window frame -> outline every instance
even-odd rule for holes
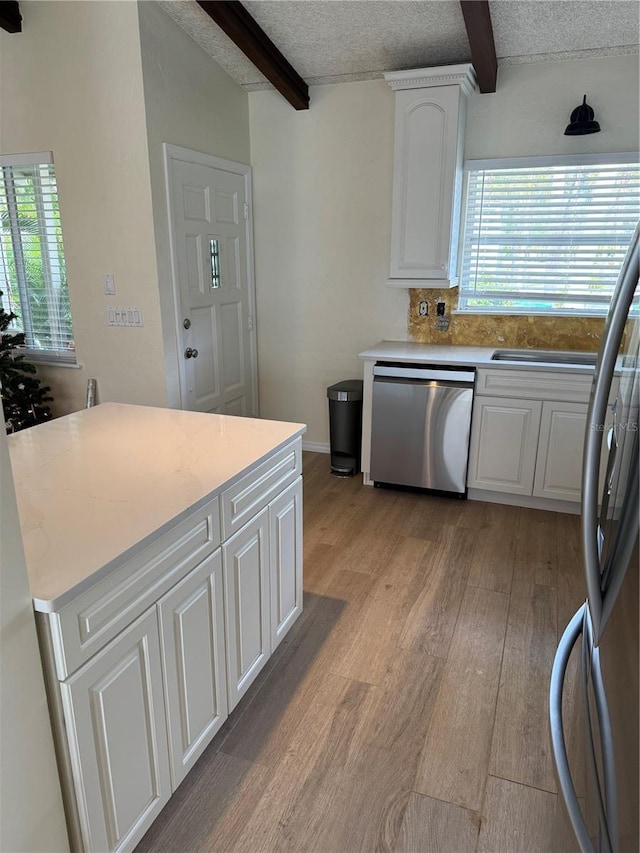
[[[18,351],[33,363],[70,367],[78,367],[76,348],[64,349],[47,349],[29,345],[38,329],[29,318],[31,313],[28,296],[28,284],[25,273],[16,271],[16,283],[22,315],[22,329],[14,326],[9,327],[8,332],[23,332],[25,336],[25,343]],[[59,206],[59,193],[53,155],[51,151],[0,155],[0,171],[47,165],[54,166],[55,196]],[[16,205],[11,203],[11,191],[14,187],[3,176],[3,182],[6,190],[7,212],[10,222],[9,231],[15,263],[18,269],[23,265],[22,254],[22,244],[20,239],[20,252],[16,252],[16,232],[21,228],[16,219]],[[51,260],[48,250],[41,247],[41,256],[48,314],[53,325],[59,324],[60,320],[49,310],[53,277],[50,270]],[[38,233],[47,245],[48,239],[44,200],[36,198],[35,203],[38,222]],[[63,246],[61,254],[65,270],[65,287],[68,295],[68,286],[66,282],[66,264]],[[3,298],[4,307],[7,311],[10,303],[6,294]],[[71,317],[70,325],[73,342],[73,322]],[[61,214],[59,215],[59,225],[62,230]],[[34,193],[38,196],[38,188]]]
[[[458,252],[458,306],[453,313],[467,315],[520,316],[568,316],[599,319],[605,317],[609,306],[600,306],[592,311],[580,310],[571,307],[554,309],[518,307],[512,308],[494,305],[481,308],[476,306],[468,307],[464,303],[469,297],[463,291],[464,250],[467,230],[467,213],[470,173],[483,170],[503,170],[565,166],[569,168],[573,166],[610,166],[630,164],[640,164],[640,151],[631,152],[567,154],[479,159],[467,159],[463,164],[463,185]]]

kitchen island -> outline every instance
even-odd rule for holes
[[[72,848],[80,850],[132,850],[234,708],[302,610],[302,512],[301,439],[305,425],[107,403],[13,435],[9,441],[28,571],[40,639]]]

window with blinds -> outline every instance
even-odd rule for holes
[[[611,156],[606,162],[588,162],[588,157],[535,158],[507,161],[470,161],[465,165],[466,203],[460,282],[459,310],[475,313],[566,313],[588,315],[605,315],[624,258],[640,214],[640,170],[638,162],[620,162],[623,158]]]
[[[0,287],[3,308],[17,315],[11,329],[25,333],[25,350],[31,360],[76,362],[68,293],[55,173],[51,153],[0,156],[0,218],[1,222],[0,257]]]

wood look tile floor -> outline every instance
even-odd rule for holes
[[[339,479],[330,475],[327,455],[304,453],[304,505],[305,611],[248,693],[139,845],[138,851],[211,851],[215,853],[303,853],[437,853],[574,851],[558,801],[547,726],[547,692],[551,664],[559,636],[581,600],[577,516],[363,487],[360,478]],[[576,690],[568,685],[565,710],[570,723],[577,707]],[[567,741],[579,752],[580,734],[573,725]]]

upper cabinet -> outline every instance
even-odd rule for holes
[[[389,285],[400,287],[455,287],[458,282],[456,274],[462,186],[462,168],[467,97],[475,88],[475,73],[471,64],[386,73],[385,78],[395,93],[395,129],[391,252]]]

